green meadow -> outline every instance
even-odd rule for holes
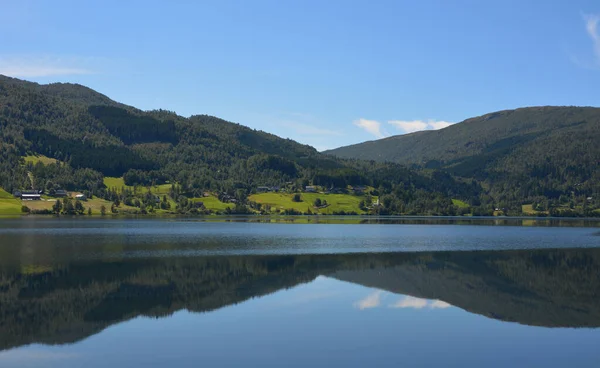
[[[278,210],[293,209],[304,213],[309,211],[313,213],[324,214],[331,214],[342,211],[347,212],[356,212],[358,215],[366,213],[359,208],[360,200],[365,200],[367,196],[358,196],[347,194],[332,194],[310,193],[300,193],[301,198],[301,202],[293,202],[294,194],[280,193],[274,193],[270,192],[251,195],[248,200],[271,206],[271,212],[275,212]],[[326,207],[316,208],[313,204],[318,197],[321,201],[326,200],[328,205]],[[374,201],[378,197],[372,197]]]
[[[21,215],[21,201],[13,197],[11,194],[0,188],[0,215],[5,216]]]

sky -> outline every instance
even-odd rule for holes
[[[65,82],[84,84],[118,101],[146,110],[162,108],[182,115],[207,114],[309,144],[320,150],[426,129],[439,129],[471,117],[495,111],[527,106],[554,105],[600,106],[600,4],[599,0],[407,1],[302,0],[122,1],[0,0],[0,73],[40,83]]]

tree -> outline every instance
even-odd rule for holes
[[[62,202],[59,200],[57,200],[52,207],[52,211],[56,214],[60,214],[62,210]]]
[[[101,216],[105,216],[106,214],[106,209],[105,205],[101,205],[100,210]]]
[[[298,193],[294,194],[294,195],[292,199],[295,202],[300,202],[302,201],[301,196],[299,193]]]
[[[91,216],[92,214],[92,208],[90,207],[88,207],[88,211],[87,212],[88,216]]]
[[[320,207],[322,206],[322,202],[320,198],[316,198],[318,199],[315,199],[314,204],[315,207]]]
[[[74,208],[74,212],[77,214],[83,214],[85,210],[85,209],[81,201],[77,200],[75,202]]]

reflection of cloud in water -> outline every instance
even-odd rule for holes
[[[450,304],[440,300],[436,300],[432,302],[431,301],[430,308],[435,309],[444,309],[452,306]]]
[[[407,296],[402,299],[391,305],[390,306],[390,307],[395,308],[408,308],[421,309],[427,306],[428,304],[428,300],[409,296]]]
[[[443,301],[439,300],[429,300],[410,296],[406,296],[401,299],[388,307],[393,308],[406,308],[421,309],[425,308],[434,309],[444,309],[450,307],[451,305]]]
[[[377,290],[366,297],[354,303],[355,307],[361,310],[378,307],[381,303],[381,298],[382,292],[381,290]]]

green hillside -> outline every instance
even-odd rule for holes
[[[0,216],[7,216],[17,215],[21,214],[21,205],[20,201],[14,198],[11,194],[0,188]]]
[[[600,192],[600,172],[598,168],[600,157],[600,109],[589,107],[532,107],[497,112],[470,119],[438,131],[427,131],[397,136],[336,149],[326,152],[337,157],[395,162],[408,165],[416,165],[424,169],[440,169],[458,177],[473,179],[480,182],[497,204],[502,207],[537,202],[546,207],[568,207],[572,210],[578,206],[597,206],[596,198]]]
[[[416,171],[397,164],[374,164],[362,161],[340,159],[319,153],[312,147],[208,115],[197,115],[187,118],[166,110],[144,111],[115,102],[106,96],[80,85],[61,83],[42,85],[0,75],[0,185],[10,191],[33,187],[51,193],[59,189],[80,192],[112,202],[137,207],[141,213],[157,209],[180,213],[196,212],[204,213],[204,209],[191,199],[200,198],[207,192],[219,197],[221,202],[212,206],[212,210],[225,209],[241,213],[253,212],[247,199],[260,186],[285,186],[287,193],[302,192],[305,186],[312,184],[328,188],[345,188],[349,186],[372,186],[387,198],[387,206],[380,209],[383,214],[417,213],[422,214],[452,214],[456,209],[450,198],[466,199],[479,194],[481,188],[446,177],[441,181],[435,179],[436,173]],[[156,196],[161,197],[161,203],[156,203]]]
[[[526,207],[528,215],[578,216],[598,216],[600,207],[600,173],[597,169],[600,158],[600,109],[572,107],[540,107],[498,112],[471,119],[439,131],[421,132],[343,148],[323,154],[309,146],[208,115],[196,115],[186,118],[166,110],[144,111],[121,104],[84,86],[58,83],[43,85],[0,76],[0,186],[9,191],[33,188],[51,194],[59,189],[83,193],[115,204],[114,208],[135,207],[139,213],[203,213],[222,211],[241,213],[265,212],[250,198],[260,186],[282,187],[287,196],[304,192],[305,186],[314,185],[343,194],[344,188],[362,186],[373,187],[381,204],[367,212],[382,215],[521,215]],[[353,199],[317,212],[355,212],[358,204]],[[206,193],[220,201],[210,206],[199,204]],[[290,208],[304,212],[309,208],[293,204]],[[280,201],[265,203],[280,209]]]

